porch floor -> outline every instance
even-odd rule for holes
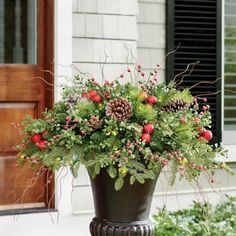
[[[33,214],[29,214],[16,216],[0,216],[0,236],[53,236],[51,235],[60,236],[90,236],[88,227],[91,220],[93,216],[91,215],[74,215],[70,214],[61,216],[56,213],[48,214],[50,213],[37,213]],[[56,222],[59,215],[59,219],[58,223]],[[52,216],[55,222],[52,222]]]

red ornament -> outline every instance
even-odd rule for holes
[[[88,98],[87,97],[89,96],[88,93],[84,92],[82,93],[82,97]]]
[[[146,142],[144,143],[147,144],[151,142],[151,138],[150,134],[147,133],[143,133],[141,137],[141,140]]]
[[[158,100],[155,96],[150,96],[146,99],[147,103],[148,103],[152,105],[156,104]]]
[[[97,94],[98,95],[96,95],[91,99],[96,103],[101,103],[102,101],[102,100],[101,96]]]
[[[41,141],[42,138],[41,134],[35,134],[31,137],[31,141],[34,143],[37,143]]]
[[[43,140],[42,140],[36,144],[40,150],[46,149],[47,145],[47,141]]]
[[[154,129],[154,125],[149,123],[150,124],[146,124],[143,128],[143,133],[153,134],[151,133],[153,133],[155,128]]]
[[[88,93],[88,94],[91,99],[98,94],[96,90],[90,90]]]
[[[202,135],[205,130],[206,132],[206,129],[202,127],[198,127],[197,130],[200,136],[201,135]]]
[[[210,141],[211,140],[213,136],[211,131],[210,130],[206,130],[204,131],[203,131],[202,135],[206,140]]]

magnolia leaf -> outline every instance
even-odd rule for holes
[[[100,163],[98,162],[95,164],[94,171],[97,176],[100,172],[101,166],[100,168]]]
[[[131,176],[130,179],[130,185],[133,185],[135,183],[136,179],[134,176]]]
[[[144,184],[145,182],[145,180],[143,174],[136,174],[135,177],[139,183]]]
[[[115,188],[117,192],[119,190],[123,187],[124,183],[124,178],[120,177],[116,179],[115,184]]]
[[[115,178],[117,175],[117,171],[115,167],[111,165],[107,168],[107,171],[109,175],[111,178]]]

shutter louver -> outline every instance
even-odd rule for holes
[[[213,83],[216,80],[221,77],[221,1],[215,0],[168,0],[167,15],[167,53],[173,50],[179,46],[177,51],[167,57],[166,68],[167,81],[173,79],[176,74],[184,71],[189,63],[193,63],[199,61],[199,64],[195,65],[194,69],[191,75],[185,77],[183,81],[179,86],[182,87],[190,87],[202,81],[207,81],[211,83],[203,83],[191,89],[192,95],[199,95],[199,97],[206,97],[211,108],[210,110],[212,114],[212,130],[214,137],[213,142],[221,143],[221,82],[220,78],[216,83]],[[201,96],[201,94],[215,94],[213,95],[207,95]],[[175,81],[180,82],[181,76]],[[201,108],[203,104],[199,101]],[[186,74],[187,74],[191,71],[189,70]]]

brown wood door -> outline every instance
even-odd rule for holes
[[[44,109],[52,105],[53,95],[52,87],[47,85],[45,82],[52,83],[52,79],[51,74],[45,71],[53,71],[53,0],[0,0],[0,211],[5,210],[35,208],[53,207],[53,186],[47,185],[47,178],[50,173],[46,173],[39,178],[36,178],[35,171],[31,170],[28,166],[20,167],[16,165],[16,152],[13,147],[19,143],[21,138],[11,124],[13,122],[20,123],[26,114],[38,118]]]

